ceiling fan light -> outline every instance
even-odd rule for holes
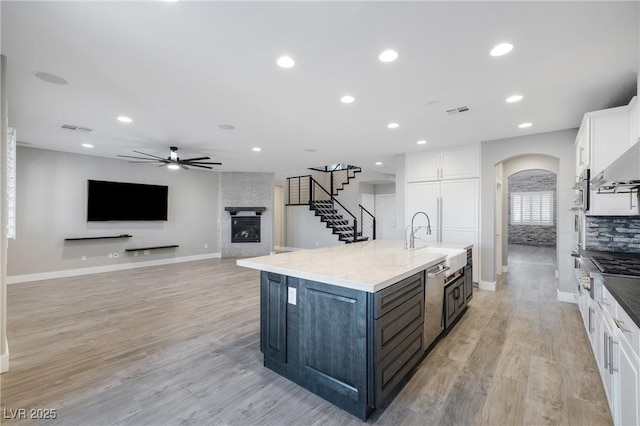
[[[176,164],[169,164],[167,167],[172,170],[176,170],[180,169],[180,166]]]

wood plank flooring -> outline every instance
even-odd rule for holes
[[[13,285],[8,288],[8,333],[10,348],[10,371],[0,376],[1,424],[130,425],[269,425],[362,424],[358,419],[263,367],[259,344],[259,273],[235,266],[234,259],[218,259]],[[374,413],[369,423],[386,425],[542,425],[610,425],[611,421],[604,394],[576,305],[557,302],[553,255],[549,250],[511,247],[510,269],[495,292],[476,290],[469,309],[454,329],[438,343],[392,402]],[[9,411],[22,408],[57,409],[55,421],[11,420]]]

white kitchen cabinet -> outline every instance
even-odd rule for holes
[[[614,398],[616,406],[613,408],[616,415],[614,418],[615,423],[621,425],[640,425],[640,360],[625,337],[623,332],[618,329],[614,334],[613,367],[614,373],[618,375],[618,380],[614,381],[616,387],[614,390]],[[616,351],[616,345],[619,349]]]
[[[635,97],[629,105],[592,112],[585,114],[576,141],[576,173],[578,174],[586,168],[590,168],[592,178],[601,172],[629,148],[630,143],[631,117],[631,111],[636,103]],[[620,215],[637,214],[636,199],[628,194],[602,194],[592,189],[590,200],[590,207],[587,215]]]
[[[420,210],[428,214],[431,225],[432,235],[427,235],[425,231],[428,223],[424,215],[416,215],[413,225],[423,227],[414,233],[419,242],[436,242],[462,244],[471,244],[478,248],[479,224],[478,216],[479,198],[479,188],[478,179],[461,179],[426,182],[415,182],[407,184],[407,225],[411,224],[413,216]],[[478,265],[478,250],[473,250],[473,264]],[[473,268],[474,281],[478,281],[478,268]]]
[[[630,108],[629,115],[629,146],[631,146],[640,140],[640,104],[637,99],[637,97],[633,97],[633,98],[629,104]]]
[[[406,164],[407,182],[413,182],[455,179],[478,178],[480,173],[479,148],[467,148],[453,151],[415,153],[407,154]]]

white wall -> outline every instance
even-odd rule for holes
[[[574,145],[577,129],[565,130],[506,139],[482,142],[481,149],[481,245],[481,281],[494,282],[496,273],[495,266],[494,230],[495,190],[495,166],[502,161],[529,154],[541,154],[555,157],[559,159],[558,176],[558,250],[559,290],[563,292],[573,292],[572,275],[572,266],[570,254],[573,244],[573,216],[571,210],[574,192],[572,188],[574,175]]]
[[[0,231],[0,333],[0,373],[7,371],[9,367],[9,352],[6,331],[7,271],[7,255],[6,244],[7,230],[5,225],[7,222],[5,201],[7,192],[5,154],[7,149],[8,113],[8,106],[6,82],[6,57],[0,54],[0,150],[3,154],[0,157],[0,190],[0,223],[2,227]]]
[[[319,217],[315,216],[315,212],[310,210],[308,205],[290,206],[286,207],[287,224],[286,222],[287,233],[286,247],[290,249],[308,249],[320,247],[326,247],[346,244],[343,242],[339,241],[338,235],[332,234],[332,230],[327,228],[325,223],[321,222]]]
[[[189,256],[220,255],[220,246],[217,226],[219,218],[219,173],[195,170],[171,170],[143,164],[130,164],[125,161],[23,147],[19,147],[17,155],[17,228],[16,239],[9,242],[8,257],[8,275],[12,277],[83,268],[114,265]],[[87,179],[169,185],[168,221],[132,222],[86,222]],[[119,234],[132,234],[133,238],[124,239],[65,242],[64,238]],[[141,251],[138,256],[124,252],[124,248],[178,244],[177,249],[152,250],[147,257]],[[109,259],[108,253],[118,252],[118,258]],[[86,255],[86,262],[80,259]]]

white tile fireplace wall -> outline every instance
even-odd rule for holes
[[[246,257],[268,255],[273,251],[273,215],[274,193],[274,173],[266,173],[221,172],[221,210],[220,215],[221,257]],[[248,242],[238,243],[231,243],[231,223],[232,217],[229,212],[225,211],[224,207],[266,207],[266,211],[261,213],[261,241],[257,243]],[[254,212],[238,212],[236,217],[249,215],[255,216]]]

